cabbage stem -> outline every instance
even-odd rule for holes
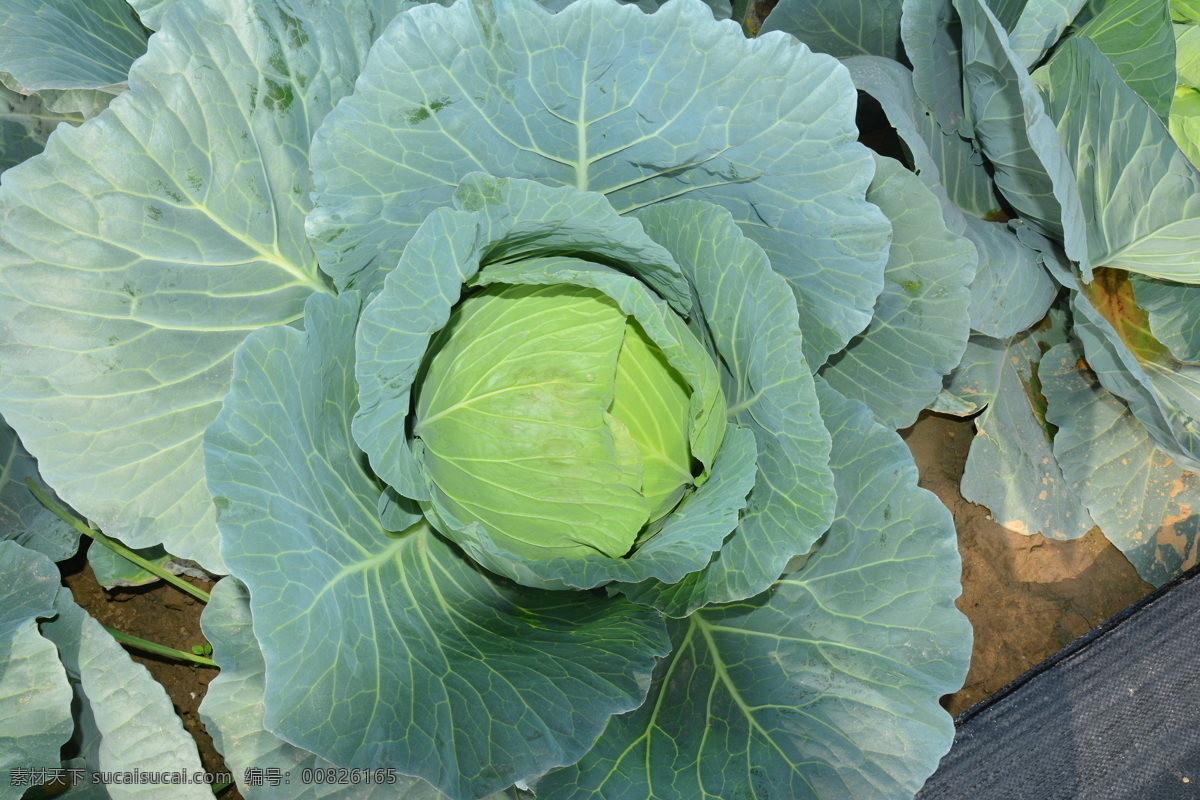
[[[27,486],[41,504],[80,533],[102,544],[133,563],[207,604],[211,598],[209,594],[155,565],[98,531],[90,528],[72,515],[65,509],[53,501],[31,478],[26,478],[25,482]]]
[[[216,662],[206,657],[158,644],[120,631],[107,626],[101,626],[120,643],[152,653],[180,660],[190,661],[204,666],[217,667]]]

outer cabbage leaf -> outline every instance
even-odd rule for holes
[[[947,376],[943,389],[937,400],[931,407],[932,411],[959,416],[968,416],[978,413],[992,401],[998,392],[998,383],[1003,370],[1001,363],[1004,353],[1003,342],[991,337],[973,333],[968,342],[960,363],[951,375]]]
[[[1039,262],[1034,251],[1021,243],[1004,225],[979,219],[1000,207],[981,157],[963,138],[943,132],[914,91],[912,73],[902,65],[888,59],[858,56],[844,61],[859,89],[872,95],[879,103],[905,145],[915,173],[941,202],[943,219],[951,232],[967,237],[977,250],[978,264],[971,286],[970,320],[972,329],[997,338],[1009,338],[1043,317],[1058,289]]]
[[[435,208],[446,205],[462,176],[476,170],[599,192],[622,214],[681,195],[725,205],[791,284],[803,311],[806,355],[817,365],[866,326],[881,286],[888,234],[886,219],[863,198],[874,168],[869,153],[854,140],[855,94],[837,60],[810,51],[779,32],[748,41],[733,21],[718,22],[699,0],[671,2],[652,15],[606,0],[579,0],[553,16],[529,0],[481,0],[449,7],[422,6],[400,17],[375,47],[354,94],[326,119],[312,150],[317,205],[308,226],[324,268],[339,287],[362,282],[376,269],[391,270],[408,239]]]
[[[915,91],[945,134],[971,136],[971,126],[964,110],[962,45],[962,24],[954,8],[953,0],[902,0],[901,32],[906,54],[913,66],[913,83]]]
[[[1028,7],[1029,0],[985,0],[988,7],[995,17],[1003,30],[1010,32],[1014,30]],[[1035,5],[1043,4],[1049,0],[1034,0]]]
[[[930,408],[936,412],[962,416],[973,415],[983,409],[997,394],[1000,379],[1006,367],[1000,362],[1006,357],[1004,344],[1018,335],[1000,337],[972,334],[968,342],[961,362],[945,381],[942,391],[937,400]],[[1052,341],[1045,338],[1047,324],[1062,329],[1067,323],[1066,313],[1056,308],[1040,319],[1046,319],[1033,334],[1041,343],[1038,349],[1043,350],[1052,345]]]
[[[844,59],[843,63],[849,71],[857,89],[868,93],[877,101],[904,144],[915,174],[943,203],[946,222],[955,232],[961,228],[954,220],[964,212],[982,218],[1001,208],[991,178],[983,165],[981,156],[968,141],[955,134],[946,134],[938,125],[925,102],[917,95],[914,83],[915,73],[897,61],[885,58],[864,56]]]
[[[105,588],[142,586],[157,582],[161,578],[107,547],[97,545],[88,549],[87,559],[97,583]],[[133,550],[136,554],[156,566],[170,571],[174,565],[172,556],[160,546]]]
[[[769,588],[791,558],[808,551],[832,520],[834,491],[828,466],[829,436],[820,418],[810,369],[804,358],[795,304],[759,246],[742,236],[731,214],[703,202],[682,201],[646,208],[636,214],[650,236],[672,252],[694,289],[698,309],[689,322],[707,345],[719,368],[730,420],[753,431],[758,452],[756,477],[738,527],[707,568],[671,585],[652,580],[619,588],[635,602],[652,604],[675,618],[685,616],[702,605],[743,599]]]
[[[380,489],[364,469],[348,425],[355,409],[354,332],[360,309],[352,291],[336,299],[314,294],[305,308],[306,333],[283,325],[251,335],[237,354],[233,389],[220,416],[206,434],[208,480],[219,508],[223,555],[233,574],[249,587],[254,628],[266,667],[265,727],[281,738],[342,766],[367,768],[385,764],[427,780],[453,797],[477,797],[575,760],[593,743],[608,716],[640,706],[655,658],[665,654],[668,645],[660,616],[619,599],[606,601],[591,595],[536,591],[494,582],[421,523],[398,535],[386,531],[375,517]]]
[[[227,388],[234,350],[251,330],[296,320],[309,293],[326,291],[302,228],[308,202],[307,147],[312,131],[340,96],[349,91],[379,18],[366,1],[294,14],[285,0],[223,3],[177,0],[164,29],[130,75],[131,87],[102,117],[54,137],[45,154],[7,172],[1,194],[3,247],[0,251],[0,407],[66,502],[136,548],[158,543],[217,572],[223,571],[203,469],[200,435],[217,413]]]
[[[1105,389],[1124,400],[1159,448],[1176,460],[1186,469],[1200,472],[1200,366],[1176,360],[1167,348],[1154,337],[1147,312],[1137,305],[1130,275],[1120,270],[1099,269],[1092,283],[1084,284],[1053,242],[1023,226],[1017,226],[1017,234],[1022,240],[1042,253],[1044,263],[1056,280],[1072,291],[1070,300],[1075,338],[1082,344],[1087,361]]]
[[[691,291],[672,255],[649,237],[634,219],[618,216],[602,195],[566,187],[551,188],[530,180],[497,178],[478,172],[466,176],[454,192],[454,208],[477,213],[478,239],[483,264],[568,252],[590,260],[630,265],[643,281],[679,313],[686,315],[692,308]]]
[[[398,267],[387,275],[383,288],[365,309],[357,333],[357,361],[358,401],[352,424],[354,439],[367,455],[376,474],[405,498],[428,502],[430,496],[419,459],[409,446],[407,421],[412,407],[412,387],[433,334],[443,330],[462,291],[462,283],[478,271],[479,255],[474,214],[442,208],[434,212],[410,242]]]
[[[731,18],[733,10],[731,0],[703,0],[717,20],[726,20]],[[653,13],[669,0],[617,0],[620,2],[634,5],[646,13]],[[539,0],[541,5],[548,10],[558,13],[576,0]]]
[[[893,236],[884,289],[869,327],[823,367],[820,373],[842,395],[868,404],[878,421],[894,429],[910,426],[922,410],[936,399],[942,387],[942,378],[959,363],[968,338],[969,285],[974,277],[978,254],[969,240],[948,230],[941,217],[938,199],[924,187],[920,180],[895,161],[878,155],[876,176],[867,197],[884,211],[892,222]]]
[[[213,659],[220,665],[220,673],[209,684],[198,712],[216,747],[235,776],[244,776],[247,768],[281,771],[278,785],[251,786],[239,781],[238,786],[246,800],[315,800],[333,796],[341,800],[446,800],[446,796],[422,779],[395,774],[395,783],[361,783],[352,786],[302,781],[301,770],[335,768],[333,764],[279,738],[265,728],[266,668],[261,650],[253,632],[248,590],[235,578],[225,578],[214,586],[210,602],[205,607],[201,622],[205,637],[213,645]]]
[[[128,0],[128,4],[138,13],[141,24],[151,30],[157,30],[161,27],[163,17],[168,8],[179,0]]]
[[[856,0],[852,3],[838,0],[781,0],[772,10],[760,29],[760,34],[772,31],[782,31],[794,36],[810,48],[840,58],[868,55],[899,59],[902,49],[900,32],[901,0]]]
[[[54,493],[41,479],[34,459],[24,448],[15,432],[0,419],[0,540],[13,540],[25,547],[47,556],[53,561],[62,561],[74,555],[79,546],[79,534],[42,505],[29,490],[25,483],[26,479],[33,478],[42,490],[54,498]]]
[[[1143,426],[1132,416],[1125,404],[1104,389],[1082,362],[1082,351],[1074,344],[1059,344],[1043,356],[1041,371],[1047,402],[1046,419],[1058,427],[1053,449],[1066,479],[1109,539],[1124,553],[1144,580],[1159,586],[1200,561],[1200,475],[1185,470],[1156,447]]]
[[[866,407],[841,397],[818,382],[821,406],[833,438],[833,465],[838,497],[837,516],[823,543],[800,570],[778,580],[766,593],[740,603],[703,609],[671,626],[675,652],[659,666],[648,702],[636,712],[613,718],[594,749],[576,765],[550,774],[535,785],[539,800],[594,798],[680,800],[703,797],[911,798],[949,748],[954,731],[951,722],[936,700],[957,688],[965,677],[971,639],[968,623],[952,602],[959,593],[959,564],[951,515],[933,496],[916,487],[916,471],[899,437],[875,423]]]
[[[733,13],[732,0],[702,0],[709,8],[715,19],[720,20],[727,20],[731,18]],[[636,5],[644,11],[649,12],[653,12],[669,0],[636,0]]]
[[[1156,0],[1090,0],[1076,20],[1068,40],[1075,37],[1085,37],[1092,40],[1111,63],[1124,83],[1141,97],[1164,123],[1167,119],[1176,82],[1176,47],[1168,3],[1161,3]]]
[[[78,89],[80,90],[43,90],[35,95],[43,102],[43,107],[47,113],[61,116],[73,124],[93,118],[98,115],[109,106],[115,95],[105,90]]]
[[[1072,295],[1076,334],[1083,346],[1087,361],[1105,388],[1125,401],[1158,446],[1186,469],[1200,472],[1200,366],[1177,361],[1152,334],[1147,313],[1136,305],[1131,284],[1124,273],[1107,270],[1097,274],[1097,280]]]
[[[51,123],[46,120],[41,99],[35,96],[26,97],[0,86],[0,170],[6,170],[41,152],[50,133],[58,122]]]
[[[127,76],[133,61],[146,52],[147,36],[130,6],[122,0],[12,0],[0,14],[0,83],[6,88],[27,96],[10,104],[25,108],[4,126],[30,156],[41,150],[46,136],[60,120],[75,124],[98,115],[127,85]],[[20,115],[32,112],[35,116],[32,125]],[[28,138],[19,137],[21,126],[34,136]],[[24,160],[14,157],[6,167]]]
[[[1031,69],[1060,37],[1087,0],[1037,0],[1025,5],[1016,23],[1011,29],[1008,37],[1011,49],[1026,69]]]
[[[72,600],[69,590],[61,588],[55,600],[56,619],[41,624],[41,633],[56,644],[74,693],[73,703],[79,710],[77,720],[86,776],[98,771],[128,773],[136,771],[164,773],[183,771],[193,775],[202,771],[194,739],[184,729],[165,691],[140,664],[135,663],[113,637]],[[93,791],[105,791],[112,800],[171,797],[186,800],[212,800],[211,787],[201,784],[168,785],[147,783],[109,785],[89,785]]]
[[[58,768],[60,749],[70,736],[73,729],[71,714],[71,689],[54,645],[39,634],[36,620],[56,614],[53,603],[59,587],[60,574],[49,559],[10,541],[0,541],[0,661],[5,667],[0,673],[0,799],[19,800],[27,788],[10,777],[14,767],[29,770]]]
[[[75,555],[79,548],[80,536],[73,528],[51,512],[43,509],[34,518],[32,523],[26,529],[8,534],[0,534],[0,540],[12,540],[26,548],[44,554],[53,561],[64,561]]]
[[[1118,267],[1147,275],[1187,283],[1200,282],[1200,174],[1177,147],[1163,123],[1137,95],[1124,84],[1110,62],[1089,39],[1077,37],[1065,42],[1037,78],[1076,176],[1087,219],[1088,256],[1092,264]]]
[[[1132,283],[1137,304],[1148,313],[1151,331],[1158,340],[1169,348],[1174,357],[1182,361],[1200,362],[1200,287],[1193,285],[1182,285],[1169,282],[1133,278]]]
[[[1062,242],[1069,257],[1080,263],[1085,275],[1089,275],[1086,224],[1074,176],[1052,120],[1045,115],[1043,102],[1029,75],[1009,46],[1006,32],[983,0],[954,0],[963,20],[963,47],[965,94],[975,136],[994,170],[996,188],[1028,224]]]
[[[976,421],[977,434],[971,445],[961,483],[963,497],[988,507],[997,522],[1010,530],[1025,534],[1041,533],[1052,539],[1075,539],[1085,534],[1094,524],[1071,484],[1065,480],[1053,450],[1053,432],[1046,422],[1039,366],[1044,350],[1065,340],[1065,333],[1053,324],[1046,330],[1030,330],[1005,341],[981,341],[976,344],[991,358],[983,362],[979,348],[972,353],[971,370],[961,371],[950,393],[975,399],[987,398],[988,406]]]
[[[1043,260],[1036,251],[1024,244],[1006,224],[990,222],[967,216],[964,234],[972,241],[980,255],[981,265],[971,286],[972,300],[970,310],[971,329],[994,338],[1008,338],[1031,326],[1044,317],[1057,295],[1059,288],[1043,265]]]
[[[132,63],[145,52],[147,38],[136,15],[125,0],[8,0],[0,16],[0,68],[11,77],[9,88],[26,93],[49,89],[114,88],[125,81]]]
[[[10,90],[0,85],[0,171],[6,170],[42,152],[50,133],[61,123],[78,124],[83,121],[83,115],[69,111],[54,111],[49,108],[46,98],[36,94],[26,96]]]

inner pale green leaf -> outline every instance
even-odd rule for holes
[[[683,379],[667,362],[665,355],[641,330],[631,318],[617,361],[612,414],[628,428],[641,454],[643,469],[642,493],[650,507],[649,520],[656,520],[673,508],[693,481],[688,433],[689,423],[690,391]]]
[[[568,286],[498,286],[469,297],[454,311],[442,348],[431,358],[418,400],[416,434],[426,446],[426,468],[444,506],[459,520],[480,522],[505,548],[530,558],[598,552],[615,557],[626,554],[650,511],[640,492],[640,464],[633,463],[629,440],[619,442],[605,417],[612,402],[616,361],[628,323],[614,301],[594,290]]]

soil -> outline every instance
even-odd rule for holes
[[[165,583],[139,588],[129,588],[107,591],[99,586],[82,550],[77,556],[60,564],[64,585],[70,588],[76,601],[102,624],[149,641],[190,652],[193,646],[207,643],[199,626],[203,604],[185,593]],[[196,740],[203,769],[210,773],[226,772],[221,755],[217,752],[198,714],[198,708],[209,683],[219,672],[214,668],[170,659],[127,647],[132,659],[147,668],[153,678],[163,685],[186,729]],[[243,800],[235,785],[219,793],[220,800]],[[211,591],[213,584],[187,577],[183,579],[206,591]]]
[[[972,663],[963,689],[943,699],[943,705],[954,715],[998,690],[1031,667],[1152,590],[1096,528],[1077,541],[1063,542],[1008,531],[993,521],[986,509],[964,500],[957,490],[974,430],[972,420],[926,413],[911,427],[901,432],[919,468],[921,485],[935,493],[954,515],[963,561],[963,594],[957,603],[973,623],[975,634]],[[168,585],[108,592],[98,586],[84,558],[79,556],[63,564],[65,582],[79,603],[104,625],[184,651],[204,642],[199,623],[202,604]],[[188,731],[196,738],[204,768],[211,773],[225,769],[196,711],[215,670],[130,650],[134,660],[144,665],[165,688]],[[235,786],[220,793],[221,800],[241,800]],[[192,581],[208,591],[212,584]]]
[[[1141,580],[1127,559],[1095,528],[1078,540],[1062,541],[1013,532],[996,523],[985,508],[963,499],[958,489],[974,430],[973,421],[924,412],[913,426],[901,432],[919,469],[921,486],[935,493],[953,514],[963,561],[963,593],[957,604],[972,622],[975,634],[971,665],[963,689],[943,699],[943,704],[954,716],[1005,686],[1010,681],[1152,590],[1153,586]]]

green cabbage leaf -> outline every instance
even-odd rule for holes
[[[874,155],[857,140],[855,68],[782,30],[744,36],[745,3],[488,0],[423,5],[395,0],[143,0],[86,6],[93,17],[115,8],[131,33],[106,42],[127,56],[91,84],[38,90],[114,94],[54,131],[25,126],[0,190],[0,414],[0,452],[12,465],[0,478],[2,568],[36,602],[0,619],[0,646],[20,651],[17,696],[33,668],[60,662],[73,682],[78,748],[57,752],[70,727],[48,665],[37,725],[17,730],[22,759],[113,769],[195,764],[197,755],[148,680],[63,593],[47,594],[48,561],[24,548],[56,546],[21,478],[37,475],[84,518],[138,550],[190,559],[222,578],[203,617],[219,668],[200,712],[230,768],[277,768],[291,783],[242,788],[246,797],[404,797],[413,800],[593,796],[670,800],[702,796],[911,797],[950,745],[954,729],[937,699],[963,682],[971,632],[955,606],[960,568],[950,514],[917,485],[911,457],[895,432],[939,397],[974,328],[1011,335],[1050,303],[1042,253],[987,216],[1002,202],[975,147],[922,113],[929,73],[880,68],[868,91],[904,90],[888,107],[921,167]],[[859,22],[852,51],[895,56],[912,31],[896,1],[879,31]],[[394,767],[397,783],[344,788],[301,784],[304,769]],[[68,68],[27,49],[0,62],[13,75]],[[990,299],[1019,290],[1032,304],[984,308]],[[95,556],[102,578],[137,582],[134,576]],[[21,37],[0,23],[0,56]],[[30,97],[17,93],[11,107],[36,114]]]

